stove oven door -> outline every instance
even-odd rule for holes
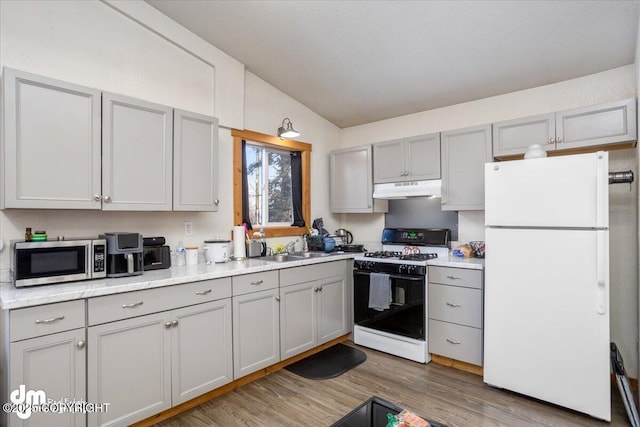
[[[392,300],[390,308],[382,311],[375,310],[368,307],[369,301],[370,271],[356,271],[354,273],[354,321],[356,325],[393,334],[425,341],[426,327],[425,294],[426,285],[424,276],[390,274]]]

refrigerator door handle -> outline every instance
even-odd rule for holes
[[[608,232],[606,231],[600,230],[596,232],[597,234],[596,250],[597,252],[597,263],[596,267],[597,287],[596,309],[598,314],[603,315],[607,313],[607,293],[608,271],[608,258],[607,256],[608,252],[607,248],[608,242]]]
[[[604,156],[602,152],[598,152],[596,162],[596,226],[599,228],[607,228],[609,220],[608,215],[609,208],[608,187],[608,157]]]

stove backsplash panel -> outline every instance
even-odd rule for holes
[[[390,228],[448,228],[452,231],[450,240],[454,241],[458,240],[458,211],[443,211],[441,208],[441,198],[416,197],[406,199],[390,200],[388,205],[389,209],[385,216],[385,227]]]

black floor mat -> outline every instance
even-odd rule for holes
[[[366,360],[366,354],[359,349],[341,344],[337,344],[311,356],[285,367],[285,369],[293,373],[308,379],[327,379],[336,377],[348,371]]]

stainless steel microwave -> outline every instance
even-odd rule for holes
[[[106,240],[89,238],[38,242],[13,241],[11,251],[11,273],[13,282],[16,287],[22,287],[101,278],[106,277]]]

